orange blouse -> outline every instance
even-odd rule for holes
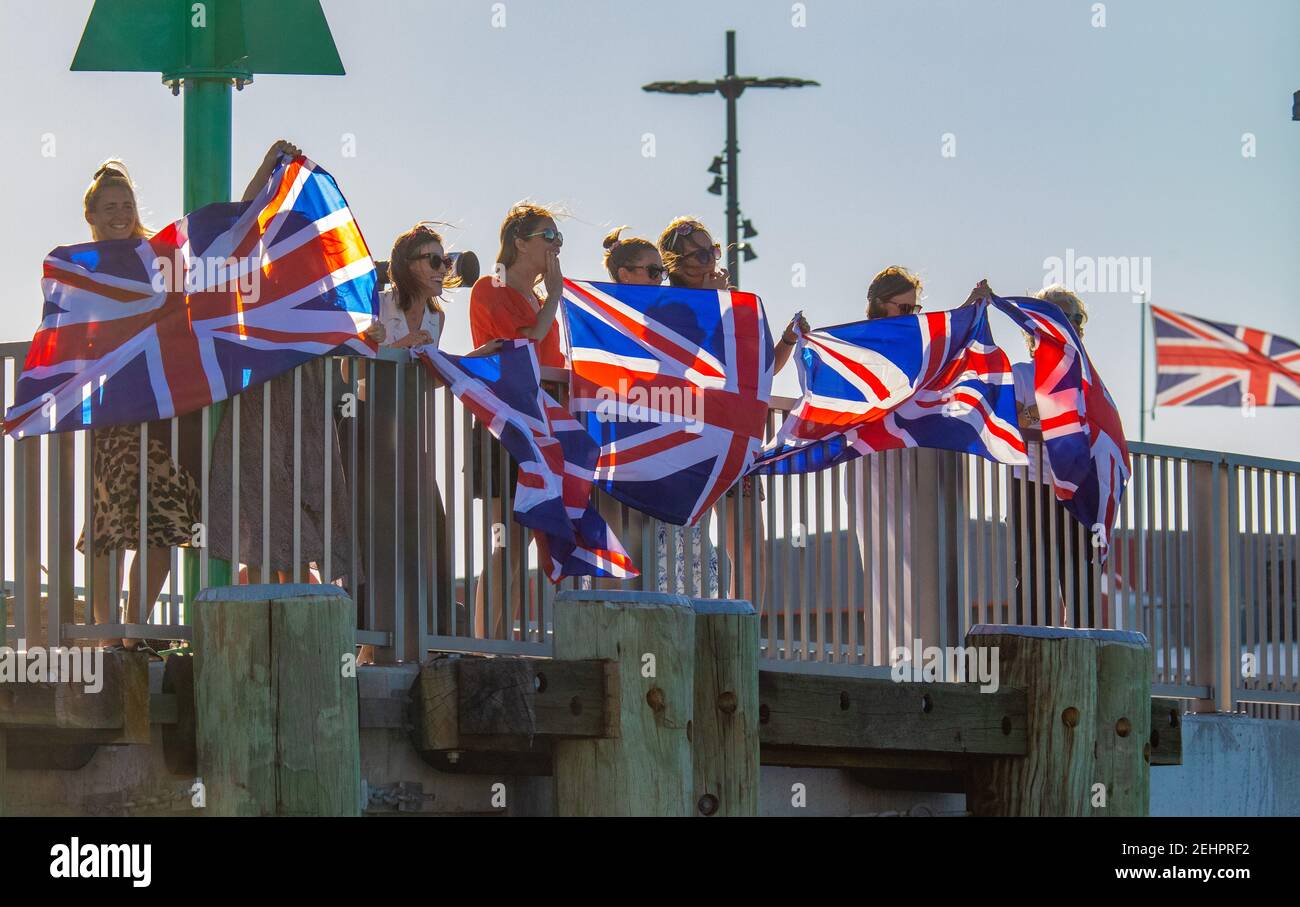
[[[506,340],[519,338],[523,331],[536,325],[538,312],[520,292],[506,285],[494,285],[493,275],[484,275],[477,280],[471,291],[469,310],[472,341],[476,347],[494,339]],[[566,364],[559,338],[558,314],[547,334],[537,343],[539,363],[544,367],[564,368]]]

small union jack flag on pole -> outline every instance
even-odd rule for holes
[[[1300,406],[1300,344],[1281,336],[1253,328],[1212,321],[1165,309],[1151,306],[1155,338],[1157,373],[1156,406],[1207,405],[1240,406],[1247,402],[1259,406]]]
[[[55,248],[44,261],[44,312],[15,389],[15,403],[5,415],[4,430],[15,437],[149,421],[187,414],[272,378],[320,355],[343,351],[373,356],[376,346],[362,335],[377,313],[376,274],[366,243],[332,176],[304,157],[284,158],[255,199],[248,203],[219,203],[203,207],[148,238],[105,241]]]

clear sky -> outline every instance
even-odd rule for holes
[[[234,192],[240,192],[273,139],[289,138],[338,178],[376,258],[386,258],[394,237],[420,218],[450,221],[449,244],[492,262],[501,217],[522,197],[567,208],[562,264],[568,277],[601,278],[599,238],[613,225],[654,238],[672,216],[692,212],[724,236],[723,200],[707,193],[709,163],[724,143],[721,98],[656,96],[639,90],[649,80],[715,78],[723,73],[724,30],[737,30],[740,74],[813,77],[822,87],[748,92],[739,103],[742,209],[759,231],[741,286],[761,294],[777,331],[800,308],[815,326],[860,319],[869,278],[886,264],[901,263],[921,272],[927,309],[955,307],[982,276],[1004,296],[1041,288],[1050,257],[1149,259],[1149,291],[1158,305],[1300,338],[1300,123],[1290,121],[1291,93],[1300,87],[1300,1],[1116,0],[1102,4],[1083,0],[808,0],[606,2],[602,0],[324,1],[347,77],[262,76],[234,98]],[[40,315],[40,262],[50,247],[89,239],[79,205],[90,174],[104,157],[122,156],[138,183],[147,223],[158,228],[181,215],[181,105],[153,74],[68,72],[91,1],[0,2],[0,71],[8,88],[0,160],[8,219],[0,246],[5,340],[28,340]],[[1300,408],[1261,411],[1248,420],[1234,408],[1162,409],[1147,430],[1148,441],[1292,458],[1300,457]],[[1091,309],[1087,348],[1119,404],[1130,436],[1137,438],[1139,316],[1130,289],[1082,293]],[[463,290],[453,300],[444,349],[470,348]],[[1024,357],[1015,331],[1003,323],[996,332],[1014,358]],[[795,391],[792,367],[776,382],[779,393]],[[805,286],[791,285],[797,265],[806,276]]]

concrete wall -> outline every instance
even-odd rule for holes
[[[1227,714],[1187,714],[1182,717],[1183,765],[1156,767],[1151,776],[1151,815],[1157,816],[1300,816],[1300,722],[1259,719]]]

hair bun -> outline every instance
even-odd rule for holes
[[[606,235],[602,243],[602,247],[607,250],[611,249],[619,243],[622,230],[627,228],[626,224],[613,230]]]

